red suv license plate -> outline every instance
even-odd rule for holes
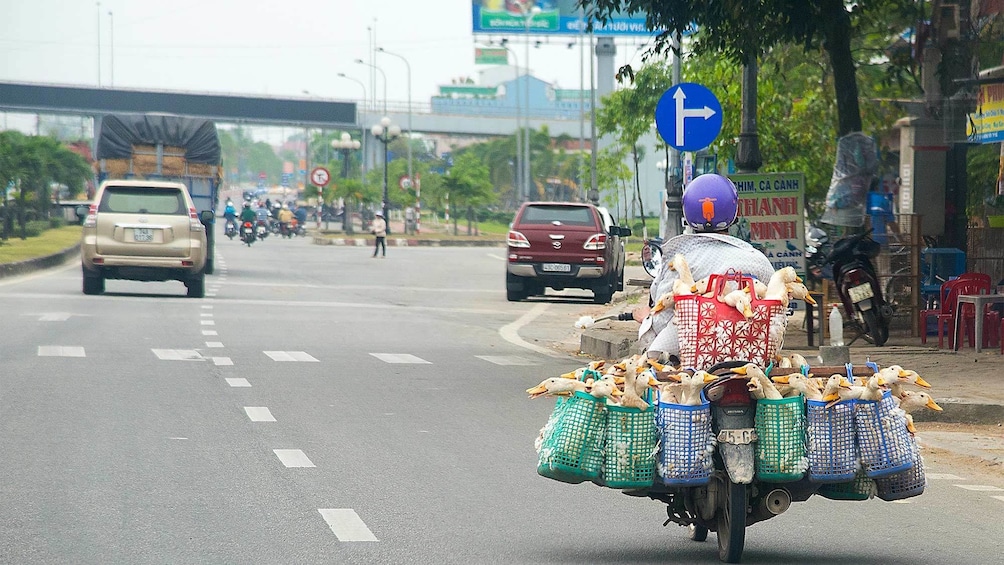
[[[571,264],[553,263],[542,263],[542,271],[547,272],[571,272]]]

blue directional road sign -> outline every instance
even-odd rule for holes
[[[680,83],[667,90],[660,99],[656,108],[655,117],[657,129],[665,142],[679,151],[697,151],[710,145],[718,135],[722,126],[722,108],[714,94],[705,86],[694,83]]]

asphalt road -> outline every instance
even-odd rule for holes
[[[714,535],[705,543],[690,542],[680,526],[663,527],[664,505],[588,484],[571,486],[537,476],[533,440],[553,406],[549,400],[528,400],[523,390],[543,379],[579,366],[580,360],[554,352],[546,343],[591,305],[587,291],[513,305],[504,301],[503,250],[495,248],[388,248],[388,259],[371,259],[368,248],[311,245],[306,239],[282,240],[273,237],[250,248],[226,239],[219,241],[217,274],[208,277],[206,299],[186,299],[182,284],[109,281],[105,296],[82,296],[78,266],[0,282],[0,563],[210,563],[214,564],[369,563],[717,563]],[[830,501],[816,497],[748,530],[744,563],[997,563],[1004,548],[1004,485],[974,470],[930,461],[927,493],[902,503]]]

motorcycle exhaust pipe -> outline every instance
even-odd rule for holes
[[[790,507],[791,501],[790,493],[786,490],[781,488],[777,488],[769,492],[766,497],[762,500],[762,505],[765,510],[774,516],[780,515]]]

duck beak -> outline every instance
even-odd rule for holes
[[[800,277],[796,275],[795,280],[795,282],[800,283],[804,282],[803,281]]]
[[[649,359],[649,360],[645,361],[649,364],[648,365],[655,369],[657,371],[661,372],[665,370],[665,365],[663,365],[654,360]]]
[[[785,375],[787,376],[782,376],[772,377],[772,379],[775,383],[784,384],[789,384],[789,376]]]
[[[852,384],[850,381],[843,377],[841,377],[839,386],[842,388],[851,388]]]
[[[934,400],[933,398],[929,398],[929,399],[926,405],[928,408],[937,411],[943,411],[943,408],[938,405]]]
[[[839,400],[839,395],[835,393],[831,393],[833,394],[823,396],[822,400],[828,402],[836,401]]]
[[[542,385],[538,385],[525,390],[530,396],[531,398],[546,393],[546,388]]]
[[[884,386],[888,383],[887,382],[884,378],[883,379],[880,375],[876,380],[878,385],[880,386]]]
[[[745,305],[744,309],[743,314],[747,319],[753,317],[753,313],[750,307]]]
[[[666,376],[671,381],[679,383],[682,382],[682,374],[670,374]]]
[[[615,387],[611,393],[611,396],[616,397],[622,396],[625,393],[619,389]]]
[[[614,376],[614,383],[618,385],[623,385],[626,379],[622,376]]]
[[[806,293],[804,300],[808,303],[812,305],[817,305],[816,301],[814,300],[810,294]]]
[[[574,379],[576,378],[576,373],[577,372],[574,371],[566,373],[560,375],[561,378]]]
[[[704,377],[704,383],[710,383],[714,381],[718,378],[714,375],[709,373],[706,373]]]
[[[732,369],[732,372],[741,375],[747,375],[747,370],[746,366],[743,366]]]
[[[918,375],[916,378],[915,383],[918,387],[919,386],[926,388],[932,388],[930,384],[928,383]]]

